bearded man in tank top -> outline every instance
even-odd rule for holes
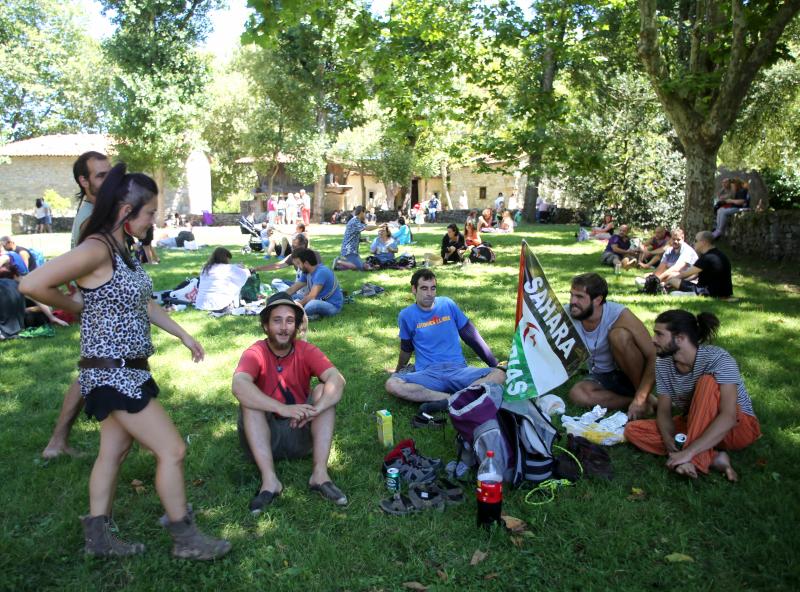
[[[608,287],[606,280],[596,273],[585,273],[573,278],[570,293],[569,313],[589,353],[588,376],[574,385],[569,394],[571,400],[576,404],[590,408],[598,404],[610,410],[626,410],[630,419],[636,419],[652,413],[654,409],[655,399],[651,394],[655,381],[656,352],[650,336],[644,325],[629,309],[618,303],[607,301]]]

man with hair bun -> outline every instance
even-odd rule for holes
[[[624,430],[626,439],[641,450],[660,455],[668,455],[667,468],[692,479],[697,478],[698,473],[708,473],[710,468],[722,472],[729,481],[736,481],[738,477],[725,450],[740,450],[750,445],[761,436],[760,426],[736,362],[726,350],[707,343],[714,337],[720,323],[715,315],[705,312],[696,315],[680,309],[662,312],[655,321],[653,342],[659,358],[656,365],[657,419],[629,422]],[[682,446],[675,442],[678,433],[687,436]],[[673,407],[680,411],[680,415],[673,417]]]

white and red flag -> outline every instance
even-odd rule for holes
[[[503,398],[510,401],[528,399],[544,395],[566,382],[581,366],[589,355],[567,312],[561,305],[550,287],[540,263],[523,239],[521,249],[516,314],[516,328],[509,357],[508,370]]]

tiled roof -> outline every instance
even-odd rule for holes
[[[113,145],[110,137],[102,134],[57,134],[38,137],[10,143],[0,147],[0,156],[20,157],[31,156],[78,156],[83,153],[91,150],[108,154]]]

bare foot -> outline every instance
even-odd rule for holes
[[[697,475],[696,468],[692,462],[689,462],[679,465],[674,469],[677,474],[688,477],[692,479],[696,479]]]
[[[42,452],[41,456],[45,459],[54,459],[65,454],[72,457],[78,457],[81,453],[76,449],[68,445],[57,445],[49,444]]]
[[[732,466],[729,455],[723,451],[719,451],[716,456],[711,466],[715,470],[723,473],[729,482],[738,482],[738,475]]]

